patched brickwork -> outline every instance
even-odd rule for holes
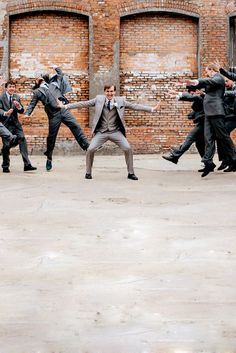
[[[41,0],[1,0],[0,5],[0,72],[6,76],[10,75],[16,78],[18,92],[22,95],[24,104],[28,104],[34,77],[38,71],[47,71],[52,64],[62,64],[69,75],[74,91],[70,97],[72,101],[91,98],[100,92],[104,82],[113,81],[118,87],[118,91],[132,101],[136,101],[153,105],[157,99],[161,100],[161,113],[153,114],[128,112],[126,117],[128,129],[128,137],[136,152],[146,153],[166,150],[180,143],[191,127],[186,115],[190,104],[170,100],[165,93],[171,85],[182,77],[204,75],[205,66],[216,58],[227,65],[229,50],[229,16],[235,15],[236,8],[233,1],[225,0],[206,1],[202,0],[115,0],[111,1]],[[42,108],[37,108],[31,121],[23,120],[31,152],[37,152],[45,141],[47,133],[47,118]],[[61,129],[56,148],[62,152],[72,152],[76,144],[72,143],[73,139],[68,129]],[[89,111],[85,109],[73,112],[85,131],[90,136]]]

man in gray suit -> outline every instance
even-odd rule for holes
[[[13,134],[17,136],[17,140],[16,143],[11,143],[9,147],[14,147],[19,142],[20,153],[21,153],[24,164],[24,171],[33,171],[38,168],[32,166],[28,156],[28,152],[27,145],[22,126],[18,118],[18,113],[22,114],[25,111],[21,103],[20,98],[15,92],[16,86],[13,81],[8,81],[5,85],[6,90],[0,97],[0,118],[3,125]],[[4,173],[9,173],[10,157],[9,159],[10,152],[10,148],[6,148],[4,145],[2,151],[3,160],[2,167]]]
[[[46,170],[49,171],[52,169],[52,157],[58,132],[62,123],[66,125],[71,131],[79,145],[83,150],[87,150],[89,144],[79,124],[73,115],[67,110],[62,110],[58,108],[58,99],[65,103],[68,102],[64,95],[72,90],[66,75],[65,76],[60,67],[53,66],[57,74],[50,78],[49,75],[43,75],[37,78],[35,87],[33,89],[33,97],[26,111],[26,116],[30,117],[32,113],[39,101],[41,101],[44,106],[44,108],[49,120],[49,130],[47,138],[47,151],[43,154],[47,157],[46,166]]]
[[[128,172],[128,179],[134,180],[138,180],[138,177],[134,174],[133,163],[133,152],[125,136],[125,119],[124,121],[125,108],[142,111],[153,112],[159,108],[159,103],[153,108],[148,106],[137,104],[133,104],[129,102],[123,97],[119,97],[115,96],[116,89],[115,85],[104,85],[104,95],[98,95],[93,99],[65,105],[59,104],[62,109],[71,109],[89,107],[95,106],[95,112],[92,124],[92,131],[93,137],[86,154],[86,170],[85,179],[92,179],[92,167],[95,153],[106,141],[110,140],[116,144],[124,151]]]
[[[230,162],[230,171],[236,171],[236,157],[234,145],[226,129],[225,124],[224,93],[225,95],[225,82],[223,76],[218,71],[217,65],[213,64],[209,64],[206,69],[207,78],[201,78],[197,80],[188,80],[187,85],[194,85],[187,88],[193,87],[198,89],[205,88],[204,108],[205,116],[205,153],[202,159],[205,165],[202,175],[204,177],[214,170],[215,166],[213,159],[215,151],[215,144],[216,138],[221,146],[227,158]]]

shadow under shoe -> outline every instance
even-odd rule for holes
[[[206,176],[211,172],[213,172],[216,166],[214,163],[209,163],[211,164],[206,164],[204,169],[203,170],[203,174],[202,172],[201,177],[205,177]]]
[[[179,163],[178,162],[178,158],[170,154],[168,155],[163,155],[162,158],[175,164]]]

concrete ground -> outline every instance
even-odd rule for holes
[[[197,155],[185,155],[177,166],[165,161],[158,155],[137,155],[134,160],[139,181],[128,180],[123,156],[96,156],[92,180],[84,180],[85,157],[55,157],[53,171],[49,173],[44,170],[44,157],[32,156],[32,163],[39,168],[35,173],[24,173],[21,158],[17,156],[12,157],[11,174],[0,174],[1,188],[0,267],[0,353],[217,353],[236,353],[236,173],[215,172],[203,179],[196,170],[201,166]]]

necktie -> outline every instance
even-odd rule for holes
[[[11,94],[9,100],[10,108],[12,108],[12,98]]]
[[[109,100],[108,99],[107,107],[110,111],[111,105],[111,101]]]

